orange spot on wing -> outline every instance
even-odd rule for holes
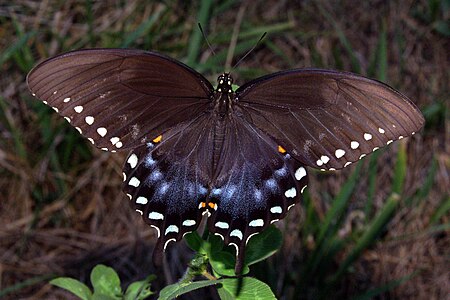
[[[282,154],[286,153],[286,151],[283,147],[279,145],[278,148],[278,152],[282,153]]]
[[[153,143],[159,143],[162,139],[162,135],[160,135],[151,141],[155,142]]]
[[[215,205],[215,203],[211,202],[209,202],[208,205],[210,208],[214,209]]]
[[[206,206],[206,203],[205,202],[201,202],[202,209],[203,208],[207,207]]]

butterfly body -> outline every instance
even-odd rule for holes
[[[178,61],[157,53],[125,49],[93,49],[70,52],[41,63],[30,72],[27,79],[30,90],[63,117],[93,144],[105,151],[131,150],[123,169],[123,189],[130,200],[130,204],[142,217],[145,222],[157,230],[158,239],[154,252],[154,262],[161,262],[161,255],[169,243],[182,239],[183,235],[197,229],[204,215],[208,216],[207,224],[210,232],[223,238],[225,244],[236,247],[238,274],[244,264],[245,246],[251,236],[260,232],[272,223],[285,217],[290,208],[299,203],[307,185],[307,167],[329,170],[341,169],[383,146],[415,133],[423,126],[424,120],[420,112],[409,99],[385,84],[353,74],[328,70],[302,69],[278,72],[251,81],[232,91],[233,79],[229,73],[220,74],[216,89],[199,73]]]

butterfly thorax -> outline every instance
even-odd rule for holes
[[[232,87],[233,79],[229,73],[223,73],[218,77],[217,81],[218,85],[214,92],[214,109],[216,114],[222,119],[225,117],[230,110],[233,94]]]

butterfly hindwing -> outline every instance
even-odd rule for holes
[[[245,110],[248,118],[254,124],[284,144],[288,152],[309,166],[322,169],[339,169],[392,142],[415,133],[423,126],[424,120],[420,112],[411,101],[401,94],[383,83],[350,73],[323,70],[306,69],[275,73],[252,81],[237,89],[238,105]]]
[[[129,154],[124,167],[124,192],[129,196],[132,206],[141,214],[144,221],[156,229],[158,234],[158,241],[154,250],[154,263],[161,262],[161,256],[168,243],[174,241],[179,241],[185,233],[195,230],[201,222],[202,214],[206,209],[198,205],[206,200],[211,171],[209,165],[203,162],[210,159],[211,152],[209,148],[211,144],[208,140],[209,118],[204,115],[192,121],[178,126],[156,137],[150,142],[135,149]]]
[[[253,127],[238,117],[234,118],[227,123],[227,128],[218,173],[208,201],[217,205],[214,209],[210,209],[212,214],[208,219],[209,230],[223,238],[225,243],[235,246],[237,257],[236,272],[239,274],[244,262],[245,246],[251,236],[260,232],[272,223],[284,218],[288,210],[301,200],[301,196],[307,185],[306,169],[294,158],[289,155],[281,145],[277,145],[273,140],[258,129]]]
[[[209,96],[212,92],[212,86],[202,75],[179,62],[158,53],[126,49],[91,49],[70,52],[50,59],[41,63],[30,72],[27,78],[28,85],[33,94],[62,116],[92,143],[103,150],[114,151],[136,147],[148,141],[148,137],[154,136],[184,121],[193,119],[203,112],[210,102]]]

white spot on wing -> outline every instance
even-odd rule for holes
[[[64,103],[68,103],[71,99],[72,98],[68,97],[63,100]]]
[[[75,108],[74,106],[74,111],[78,113],[81,113],[83,110],[83,106],[76,106]]]
[[[71,123],[71,119],[68,117],[64,117],[65,120],[69,123]]]
[[[337,149],[335,152],[336,159],[337,157],[338,159],[344,156],[345,155],[345,151],[341,149]]]
[[[318,159],[316,163],[318,166],[322,166],[323,165],[323,161],[320,159],[319,160]]]
[[[225,222],[218,222],[214,225],[217,227],[223,229],[227,229],[229,228],[229,224]]]
[[[386,131],[382,128],[378,128],[378,131],[382,134],[386,133],[384,132]]]
[[[344,164],[344,168],[351,164],[353,162],[348,162]]]
[[[364,133],[364,138],[367,142],[368,141],[372,139],[372,135],[369,133]]]
[[[179,228],[175,225],[170,225],[166,228],[165,235],[166,235],[171,232],[179,233],[177,232],[179,232]]]
[[[59,112],[58,108],[54,107],[52,107],[53,110],[58,113]]]
[[[298,180],[300,180],[307,175],[306,171],[304,167],[300,167],[296,170],[295,174],[295,178]]]
[[[231,231],[230,236],[234,236],[241,240],[243,239],[243,235],[241,231],[237,229],[233,229],[235,230]]]
[[[183,221],[182,225],[185,226],[193,226],[197,223],[196,222],[195,220],[187,220]]]
[[[148,203],[148,199],[145,197],[141,196],[137,198],[136,201],[137,204],[142,204],[144,205]]]
[[[281,214],[282,212],[282,207],[280,206],[275,206],[270,208],[270,212],[273,213]]]
[[[322,155],[321,158],[320,158],[323,163],[323,164],[327,164],[329,162],[330,158],[328,156],[324,155]]]
[[[82,134],[82,130],[78,127],[75,127],[76,130],[81,134]]]
[[[394,141],[392,140],[388,140],[386,144],[388,145]]]
[[[95,119],[93,119],[95,118],[91,116],[87,116],[85,117],[85,121],[88,125],[92,125],[93,124]]]
[[[249,224],[250,227],[260,227],[264,226],[264,221],[261,219],[254,219],[256,220],[252,220]]]
[[[94,140],[92,138],[88,138],[89,141],[93,144],[94,144]]]
[[[161,213],[157,212],[153,212],[155,211],[151,212],[150,212],[148,217],[149,219],[158,220],[164,220],[164,217]]]
[[[359,147],[359,143],[356,141],[351,141],[351,148],[353,149],[357,149]]]
[[[285,192],[285,196],[288,198],[294,198],[297,194],[296,189],[293,187],[289,189]]]
[[[123,171],[122,176],[123,174],[123,181],[126,181],[127,176],[126,175]]]
[[[138,162],[138,158],[135,153],[131,154],[127,161],[127,163],[129,163],[131,168],[135,168]]]
[[[112,137],[110,140],[111,144],[114,145],[121,140],[120,139],[119,137]]]
[[[398,138],[399,140],[405,138],[403,136],[399,136]]]
[[[99,127],[98,129],[97,127],[97,132],[100,136],[104,137],[107,133],[107,129],[103,127]]]
[[[132,177],[129,182],[130,187],[131,186],[138,187],[140,183],[140,182],[136,177]]]

